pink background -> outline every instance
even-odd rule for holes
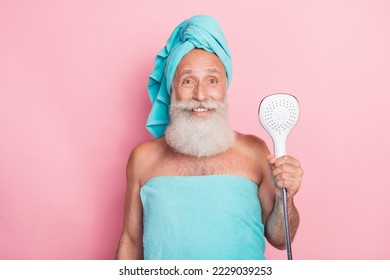
[[[282,1],[183,1],[179,0],[143,1],[27,1],[1,0],[0,8],[0,259],[113,259],[122,227],[125,186],[125,167],[130,150],[138,143],[152,138],[143,127],[151,106],[146,92],[147,78],[152,69],[154,58],[176,25],[184,19],[196,14],[209,14],[215,16],[223,27],[233,55],[233,78],[230,90],[231,122],[235,129],[264,138],[272,150],[272,141],[257,121],[258,102],[266,95],[279,92],[293,93],[301,103],[301,120],[288,139],[288,152],[301,160],[305,173],[301,190],[295,200],[301,214],[301,224],[293,245],[294,259],[390,259],[390,192],[389,175],[390,65],[390,3],[384,0]],[[285,259],[285,252],[268,247],[266,254],[269,259]]]

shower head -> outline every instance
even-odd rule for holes
[[[266,97],[261,101],[258,112],[260,123],[272,138],[274,145],[274,153],[276,157],[279,157],[286,154],[286,143],[287,137],[296,124],[299,118],[299,105],[297,99],[289,94],[279,93],[277,94],[273,94]]]

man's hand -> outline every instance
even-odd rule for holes
[[[267,159],[269,163],[271,171],[271,176],[276,187],[275,194],[277,199],[282,197],[282,193],[281,188],[286,188],[287,194],[287,198],[292,198],[298,191],[300,187],[303,174],[303,171],[301,167],[300,162],[296,159],[292,157],[287,155],[277,158],[272,155],[268,155]]]

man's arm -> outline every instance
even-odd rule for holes
[[[264,173],[262,182],[259,189],[259,196],[262,202],[263,208],[263,222],[265,226],[265,235],[270,244],[279,249],[285,249],[286,247],[284,228],[284,219],[282,197],[282,187],[286,188],[287,192],[287,202],[291,240],[293,240],[299,224],[299,214],[295,206],[293,198],[298,191],[300,187],[303,171],[298,160],[295,159],[290,156],[284,156],[277,159],[270,155],[267,159],[270,167],[269,171]],[[264,168],[263,170],[268,170]]]
[[[142,203],[140,197],[140,192],[139,171],[137,168],[136,162],[140,163],[140,151],[136,147],[131,154],[128,162],[126,175],[127,177],[127,191],[126,196],[124,225],[118,248],[117,250],[116,259],[120,260],[127,259],[143,259],[143,244],[142,240],[143,236],[143,226],[142,217],[143,219]]]

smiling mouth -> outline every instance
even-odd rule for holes
[[[207,112],[209,109],[202,107],[196,107],[198,108],[193,108],[192,111],[195,112],[200,113]]]

